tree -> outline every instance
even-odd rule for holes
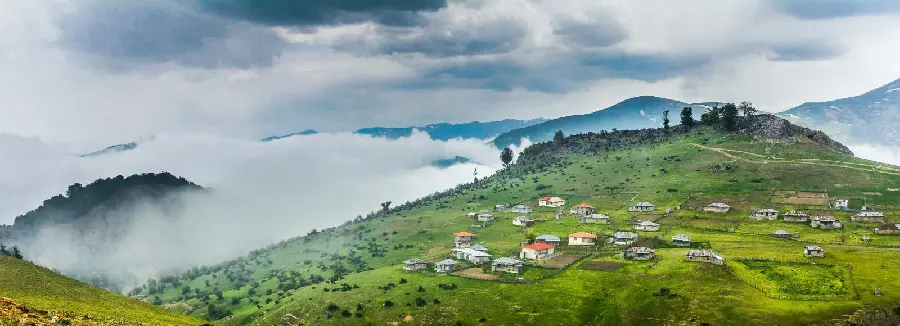
[[[736,129],[736,122],[738,114],[738,108],[732,103],[730,103],[725,105],[722,109],[721,126],[726,130],[731,131]]]
[[[2,244],[0,244],[0,254],[2,254],[8,256],[10,255],[8,251],[7,250],[6,246]]]
[[[715,126],[719,125],[720,120],[721,108],[716,105],[701,116],[701,123],[705,125]]]
[[[562,130],[557,130],[555,134],[554,133],[553,143],[558,146],[560,146],[564,144],[565,140],[565,136]]]
[[[682,125],[686,127],[692,127],[695,123],[695,121],[692,115],[692,108],[688,106],[689,107],[684,107],[681,112],[681,118],[680,120]]]
[[[504,167],[506,168],[509,167],[513,159],[513,152],[508,146],[501,151],[501,155],[500,157]]]
[[[663,124],[664,130],[668,131],[669,129],[669,120],[668,116],[669,114],[669,110],[665,110],[664,112],[663,110]]]
[[[19,249],[17,246],[13,246],[12,253],[13,258],[22,259],[24,258]]]
[[[756,113],[757,109],[753,107],[751,102],[746,101],[742,101],[738,106],[738,108],[743,115],[746,116],[750,116]]]
[[[391,201],[387,201],[380,204],[382,208],[382,211],[386,212],[390,209]]]

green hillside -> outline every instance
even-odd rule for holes
[[[869,324],[897,324],[900,281],[892,273],[900,268],[900,237],[873,233],[874,224],[850,222],[850,212],[828,210],[831,198],[848,198],[852,209],[866,205],[885,213],[891,222],[897,222],[900,209],[900,168],[846,156],[846,148],[818,133],[783,124],[768,116],[739,124],[744,133],[723,133],[708,127],[643,130],[569,136],[562,144],[543,143],[528,147],[513,166],[490,177],[337,227],[288,240],[234,261],[156,280],[132,294],[195,316],[220,320],[225,324],[288,325],[382,325],[396,322],[402,325],[752,325],[799,325],[865,321]],[[453,232],[473,232],[476,243],[487,247],[493,258],[518,255],[521,243],[546,233],[564,238],[557,250],[563,256],[537,264],[528,261],[519,281],[511,275],[486,273],[477,267],[451,275],[403,271],[401,262],[412,257],[434,262],[446,259],[454,243]],[[636,245],[654,248],[655,258],[646,262],[620,258],[624,247],[607,244],[586,247],[565,245],[567,234],[590,231],[602,236],[631,229],[636,219],[655,221],[661,225],[659,232],[637,232],[641,238]],[[491,212],[498,218],[484,226],[465,215],[501,204],[534,203],[543,196],[559,196],[568,201],[559,220],[556,208],[536,207],[530,215],[537,224],[524,230],[510,221],[521,213]],[[806,211],[814,215],[833,215],[846,224],[842,230],[812,229],[808,223],[749,220],[748,215],[761,208]],[[672,246],[671,238],[678,233],[691,236],[694,248],[709,248],[725,258],[724,266],[684,261],[689,248]],[[610,224],[581,224],[568,208],[583,202],[610,216]],[[804,258],[804,245],[819,245],[827,251],[824,258]],[[643,201],[655,203],[657,210],[646,213],[629,212],[628,207]],[[703,212],[703,206],[719,201],[732,206],[728,213]],[[781,239],[772,236],[777,229],[799,234],[799,238]]]
[[[140,301],[95,288],[65,277],[45,268],[14,258],[0,255],[0,298],[11,298],[24,307],[17,310],[30,314],[32,319],[36,315],[49,314],[66,317],[61,319],[77,324],[124,325],[202,325],[203,321],[176,314]],[[10,309],[7,299],[0,299],[0,325],[16,325],[7,323],[22,317],[22,315],[9,315]],[[63,320],[59,324],[66,324]],[[50,322],[49,318],[44,322]]]

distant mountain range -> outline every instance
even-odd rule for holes
[[[80,155],[80,157],[93,157],[111,153],[121,152],[130,150],[134,149],[138,147],[138,142],[129,142],[131,143],[121,144],[110,146],[100,150]]]
[[[794,123],[808,127],[822,130],[841,141],[849,143],[875,143],[885,145],[900,145],[900,99],[900,79],[892,82],[858,96],[846,98],[825,102],[809,102],[777,114]]]
[[[310,129],[302,131],[293,133],[285,135],[275,136],[271,136],[264,138],[259,141],[263,142],[268,142],[295,136],[299,136],[312,135],[319,133],[315,130]]]
[[[468,139],[489,139],[512,130],[522,128],[545,122],[545,119],[524,120],[506,119],[505,120],[485,122],[475,122],[455,124],[445,123],[431,124],[426,126],[394,128],[378,127],[359,129],[354,133],[394,139],[410,136],[415,129],[428,133],[432,139],[443,141],[459,138]]]

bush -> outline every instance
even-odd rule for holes
[[[427,305],[427,301],[420,297],[418,297],[414,299],[414,302],[415,306],[419,307],[423,307]]]
[[[387,301],[384,301],[383,306],[387,308],[393,307],[394,305],[395,304],[391,301],[389,300],[385,300]]]
[[[337,305],[333,303],[329,303],[326,308],[327,311],[331,311],[332,312],[336,311],[340,309]]]

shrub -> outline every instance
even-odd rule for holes
[[[384,301],[383,306],[387,308],[393,307],[394,305],[395,304],[391,301],[389,300],[385,300],[387,301]]]
[[[337,305],[333,303],[329,303],[326,308],[327,311],[332,311],[330,312],[336,311],[340,309]]]
[[[423,307],[427,305],[427,301],[420,297],[418,297],[414,299],[414,304],[418,307]]]

